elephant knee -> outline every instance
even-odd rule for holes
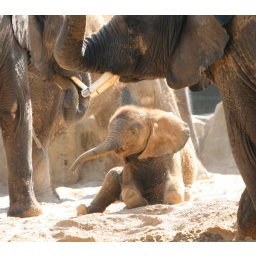
[[[139,197],[139,195],[138,191],[136,191],[132,189],[124,189],[122,192],[122,198],[124,201],[128,201],[137,200],[135,199]]]
[[[117,167],[112,169],[106,174],[106,175],[105,179],[111,181],[118,181],[120,184],[122,173],[123,167]]]

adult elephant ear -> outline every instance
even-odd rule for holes
[[[201,86],[203,81],[203,83],[210,84],[203,78],[200,77],[202,73],[208,66],[222,57],[224,53],[224,49],[229,39],[229,37],[226,31],[214,16],[202,15],[192,15],[187,17],[184,23],[177,46],[171,54],[168,61],[166,78],[169,86],[174,89],[179,89],[188,86],[193,86],[197,84],[201,78]]]
[[[34,67],[37,71],[37,72],[42,73],[44,67],[43,66],[43,26],[42,21],[39,20],[42,19],[42,16],[28,15],[13,15],[12,18],[12,23],[14,34],[15,37],[18,42],[22,48],[24,48],[31,53],[31,62]]]
[[[185,123],[180,119],[175,116],[172,112],[163,112],[158,114],[152,125],[151,130],[146,147],[142,153],[138,158],[143,159],[150,157],[157,157],[168,154],[173,154],[181,150],[185,145],[189,137],[189,129],[186,123]]]

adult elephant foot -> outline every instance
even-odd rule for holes
[[[27,198],[23,200],[17,201],[19,202],[10,203],[10,206],[7,213],[7,216],[12,217],[18,217],[22,218],[29,217],[33,217],[38,216],[44,214],[40,205],[37,201],[35,197],[33,195],[33,198]]]
[[[254,207],[253,203],[246,188],[245,189],[242,195],[239,203],[239,207],[237,216],[238,230],[236,237],[237,240],[243,240],[248,236],[255,240],[256,240],[256,211]]]
[[[35,189],[35,195],[38,202],[43,203],[41,202],[50,203],[60,203],[61,201],[59,196],[57,192],[51,188],[49,188],[49,189],[41,191],[36,191]]]

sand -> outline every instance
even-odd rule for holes
[[[127,242],[152,242],[203,241],[234,241],[237,229],[236,222],[236,217],[240,196],[245,186],[240,175],[231,175],[213,174],[211,179],[195,181],[194,191],[191,201],[182,203],[177,205],[156,205],[141,207],[133,209],[127,209],[124,203],[118,202],[108,207],[104,213],[98,213],[76,216],[76,206],[89,203],[100,188],[101,182],[94,181],[85,183],[80,182],[72,187],[60,187],[56,189],[61,198],[61,203],[57,204],[51,203],[42,203],[44,215],[30,218],[24,218],[8,217],[6,215],[9,203],[9,199],[7,191],[7,187],[1,186],[0,197],[0,242],[8,242],[106,242]],[[245,241],[253,241],[249,237]]]

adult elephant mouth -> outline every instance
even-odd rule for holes
[[[103,92],[113,85],[119,78],[121,80],[119,81],[125,83],[134,82],[132,83],[138,82],[143,80],[144,79],[139,79],[134,77],[130,77],[122,76],[115,75],[110,72],[105,72],[101,77],[90,86],[90,88],[85,88],[81,93],[84,98],[91,96],[92,99],[96,97]]]
[[[90,103],[90,97],[85,98],[81,95],[80,91],[89,88],[78,78],[80,77],[73,74],[69,78],[58,73],[55,73],[53,77],[53,82],[64,91],[64,94],[61,105],[61,112],[62,116],[67,124],[71,124],[75,122],[79,121],[83,118],[87,111]]]
[[[51,79],[51,83],[52,82],[59,86],[60,88],[65,90],[72,86],[71,85],[71,84],[79,89],[83,90],[89,87],[82,82],[82,78],[78,72],[68,71],[70,70],[65,70],[60,67],[57,62],[54,62],[52,66],[52,69],[54,73]]]
[[[119,156],[120,155],[124,153],[126,151],[121,147],[119,148],[118,148],[114,150],[115,154]]]
[[[53,82],[59,86],[60,88],[65,89],[66,89],[67,86],[68,88],[68,83],[72,82],[72,83],[76,85],[83,90],[88,88],[78,77],[74,76],[73,76],[69,78],[63,76],[58,73],[55,73],[53,78]]]

